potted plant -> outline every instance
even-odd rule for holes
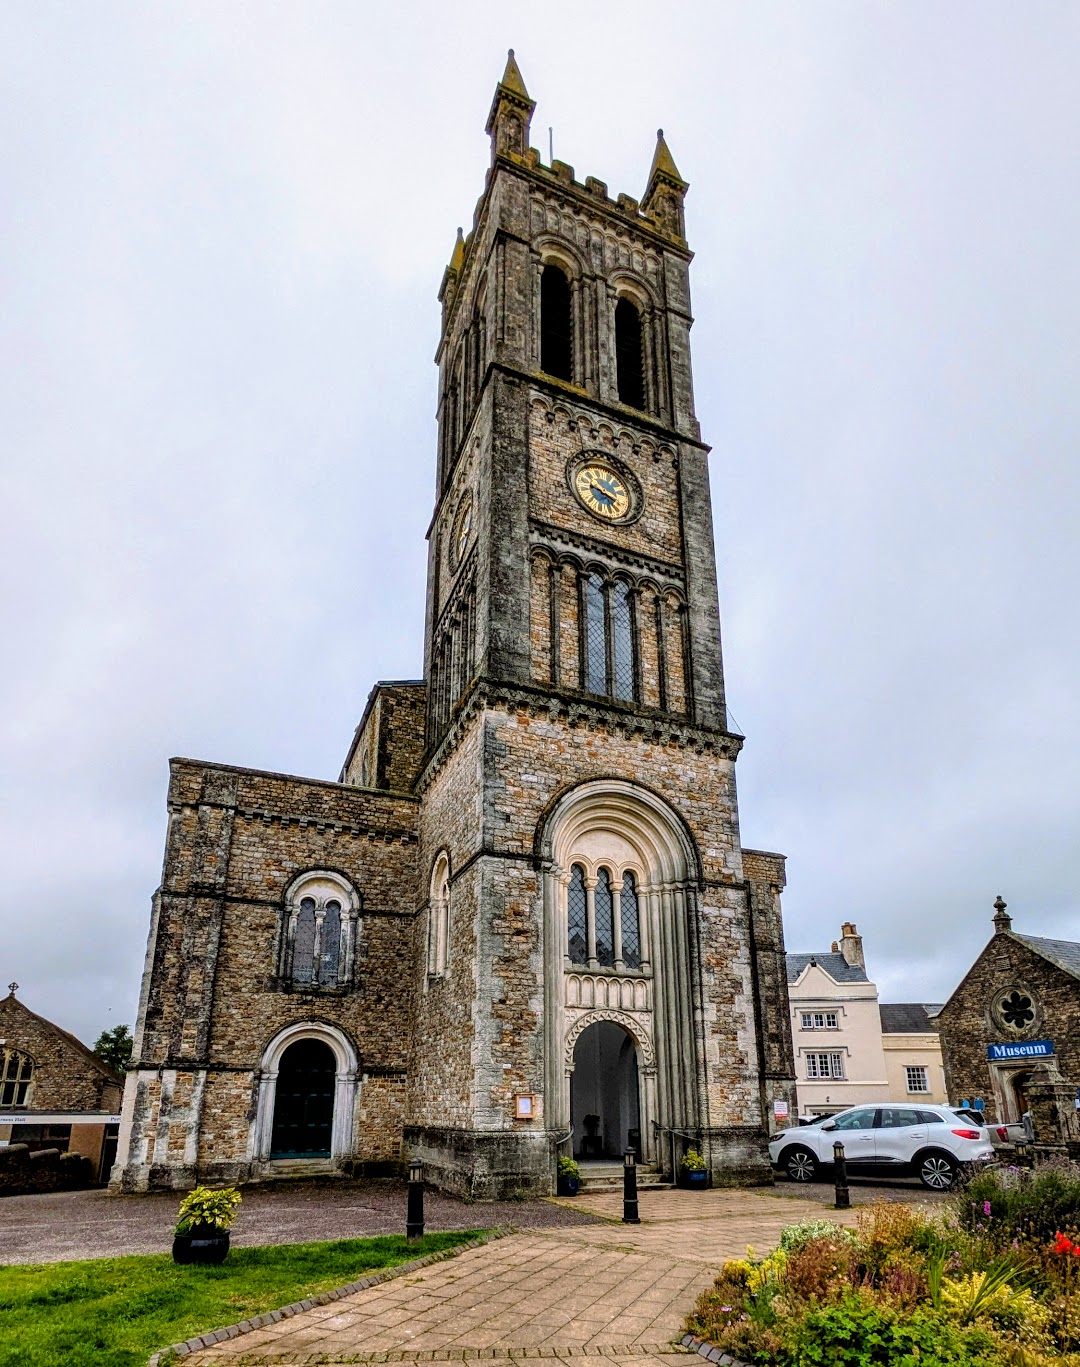
[[[576,1196],[580,1188],[580,1171],[579,1166],[573,1158],[564,1156],[558,1159],[557,1194],[561,1196]]]
[[[689,1149],[682,1158],[680,1173],[681,1186],[692,1188],[706,1188],[708,1181],[708,1169],[704,1158],[701,1153],[693,1149]]]
[[[230,1244],[229,1230],[242,1199],[240,1193],[233,1187],[217,1189],[199,1186],[188,1193],[180,1203],[178,1223],[175,1228],[172,1252],[174,1262],[182,1264],[198,1263],[219,1264],[228,1256]]]

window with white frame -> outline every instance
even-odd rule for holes
[[[928,1073],[928,1067],[924,1065],[906,1065],[905,1070],[907,1082],[907,1089],[909,1093],[929,1093],[930,1089]]]
[[[296,880],[287,894],[279,957],[279,978],[306,991],[347,987],[352,982],[360,898],[350,883],[339,874],[328,871],[312,871]]]
[[[844,1071],[843,1054],[838,1052],[832,1053],[814,1053],[805,1054],[806,1070],[806,1078],[811,1079],[844,1079]]]
[[[826,1029],[833,1030],[838,1029],[838,1013],[834,1011],[825,1011],[821,1012],[801,1012],[801,1028],[805,1030],[822,1030]]]
[[[427,971],[429,978],[444,976],[448,970],[449,958],[450,915],[451,893],[449,856],[444,850],[437,858],[432,873],[429,901]]]

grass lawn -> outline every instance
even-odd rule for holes
[[[168,1254],[0,1267],[0,1367],[144,1367],[148,1357],[159,1348],[348,1283],[369,1273],[460,1244],[477,1236],[477,1231],[433,1234],[414,1245],[400,1236],[234,1249],[222,1266],[177,1266]]]

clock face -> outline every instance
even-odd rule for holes
[[[450,553],[452,568],[456,569],[461,562],[470,540],[473,522],[473,511],[471,495],[466,495],[456,515],[452,535]]]
[[[580,500],[589,511],[606,520],[616,520],[624,518],[630,512],[631,500],[630,491],[620,475],[609,466],[599,462],[589,462],[581,467],[573,477],[573,487]]]

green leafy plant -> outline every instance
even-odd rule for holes
[[[692,1172],[705,1171],[707,1166],[704,1158],[701,1153],[693,1149],[689,1149],[684,1155],[681,1164],[682,1168],[686,1171]]]
[[[572,1180],[580,1178],[580,1169],[578,1163],[571,1157],[563,1156],[558,1159],[558,1174],[560,1178]]]
[[[133,1047],[133,1038],[127,1025],[122,1023],[109,1030],[102,1031],[94,1045],[93,1053],[116,1072],[124,1073],[130,1061]]]
[[[819,1238],[827,1238],[853,1241],[856,1237],[855,1231],[826,1219],[812,1219],[785,1228],[780,1237],[779,1248],[790,1254],[803,1245]]]
[[[180,1203],[178,1221],[174,1233],[181,1235],[189,1234],[195,1227],[209,1228],[222,1232],[227,1231],[234,1222],[237,1210],[242,1200],[241,1194],[234,1187],[215,1189],[199,1186],[189,1192]]]

